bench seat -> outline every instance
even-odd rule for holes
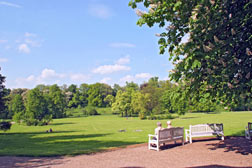
[[[186,142],[190,141],[191,144],[192,142],[192,137],[197,137],[210,136],[214,136],[221,137],[222,140],[224,140],[223,125],[224,124],[217,124],[213,123],[215,124],[205,124],[191,125],[188,127],[190,128],[185,130],[186,134]]]
[[[159,151],[161,144],[165,145],[165,143],[173,141],[176,143],[177,140],[181,140],[183,145],[184,145],[184,128],[182,127],[174,127],[172,128],[165,128],[161,130],[159,130],[157,135],[153,135],[149,134],[148,148],[150,149]]]

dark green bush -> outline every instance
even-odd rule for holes
[[[87,111],[88,115],[99,115],[99,114],[95,108],[93,107],[89,107],[91,108],[87,108]]]
[[[0,130],[6,131],[10,129],[12,124],[9,122],[0,122]]]
[[[147,116],[146,119],[149,120],[157,120],[170,119],[174,119],[174,117],[170,114],[164,114],[160,115],[155,115]]]

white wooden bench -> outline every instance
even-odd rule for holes
[[[184,128],[182,127],[175,127],[171,128],[165,128],[161,130],[159,130],[157,135],[153,135],[149,134],[148,136],[149,136],[148,148],[151,149],[159,151],[161,144],[165,145],[165,143],[172,141],[174,141],[176,143],[177,140],[181,140],[183,145],[184,145]]]
[[[192,138],[194,137],[211,136],[216,135],[217,137],[221,137],[222,140],[224,140],[223,126],[222,122],[221,124],[205,124],[191,125],[188,127],[190,128],[185,130],[186,138],[186,142],[188,142],[188,138],[191,144],[192,142]]]
[[[250,122],[249,121],[248,125],[245,130],[245,138],[251,140],[252,136],[252,123]]]

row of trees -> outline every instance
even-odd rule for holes
[[[0,114],[1,118],[9,119],[13,119],[17,122],[23,122],[29,125],[41,125],[46,124],[55,118],[67,117],[65,113],[67,108],[83,108],[87,106],[100,107],[112,107],[113,112],[119,114],[122,116],[138,116],[141,118],[152,115],[167,114],[174,113],[183,114],[190,109],[194,111],[200,109],[203,111],[210,111],[215,109],[215,105],[211,108],[212,103],[206,100],[199,102],[191,102],[184,94],[183,96],[185,90],[181,84],[173,84],[169,81],[159,81],[157,77],[152,77],[149,81],[142,84],[140,86],[134,82],[126,83],[126,86],[122,87],[116,84],[112,87],[106,84],[100,83],[90,84],[82,84],[78,87],[72,84],[68,87],[64,85],[60,87],[55,84],[50,86],[43,85],[39,85],[32,89],[12,89],[12,90],[3,88],[1,94],[2,111]]]
[[[1,98],[3,99],[2,104],[3,102],[2,111],[0,114],[0,118],[10,119],[12,118],[18,122],[23,122],[29,125],[41,125],[46,124],[54,118],[61,118],[66,116],[65,112],[67,108],[82,108],[88,106],[102,107],[111,106],[113,99],[115,95],[115,89],[112,89],[109,85],[105,84],[97,83],[92,85],[85,84],[81,84],[79,88],[77,85],[71,85],[68,87],[64,84],[61,88],[55,84],[50,86],[43,85],[39,85],[32,89],[12,89],[12,90],[4,88],[2,94]],[[119,85],[115,85],[115,88],[119,88]]]
[[[186,92],[188,88],[182,83],[178,84],[178,83],[174,84],[169,81],[159,81],[157,77],[148,79],[150,80],[143,84],[138,87],[138,85],[133,83],[128,83],[125,90],[121,90],[116,93],[115,101],[112,105],[112,110],[119,113],[123,116],[138,116],[143,119],[149,116],[176,113],[180,115],[188,111],[197,111],[206,112],[215,111],[218,107],[217,102],[213,102],[206,97],[201,97],[198,101],[195,96],[193,99],[187,97]]]
[[[159,81],[157,76],[149,79],[149,81],[142,84],[140,86],[134,82],[126,83],[126,86],[122,87],[116,84],[112,87],[106,84],[100,83],[90,84],[81,84],[78,88],[75,84],[68,87],[64,85],[60,87],[55,84],[50,86],[43,85],[39,85],[33,89],[5,89],[2,83],[1,98],[1,110],[0,117],[4,119],[12,119],[18,123],[22,122],[28,125],[41,125],[48,124],[52,119],[66,117],[66,109],[73,108],[83,108],[87,106],[100,107],[111,107],[113,113],[118,114],[124,117],[133,116],[138,116],[142,119],[150,117],[170,117],[170,114],[175,113],[181,115],[189,111],[194,112],[194,111],[207,112],[214,111],[223,107],[220,102],[211,100],[208,95],[204,94],[201,96],[187,96],[188,89],[189,89],[186,83],[172,83],[168,80],[164,81]],[[244,110],[249,109],[252,105],[252,100],[249,105],[244,102],[240,102],[240,104],[234,104],[232,109]],[[1,76],[3,80],[5,78]]]

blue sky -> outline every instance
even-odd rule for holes
[[[149,28],[146,26],[140,27],[135,24],[138,18],[133,9],[128,6],[128,0],[76,0],[72,1],[68,0],[0,0],[0,60],[1,74],[7,77],[5,83],[7,88],[32,88],[39,84],[56,84],[60,85],[65,84],[74,84],[102,82],[112,85],[115,83],[122,85],[127,81],[133,81],[139,83],[146,81],[153,76],[158,76],[161,80],[168,79],[168,72],[172,67],[168,60],[169,54],[159,55],[156,33],[163,31],[157,27]]]

